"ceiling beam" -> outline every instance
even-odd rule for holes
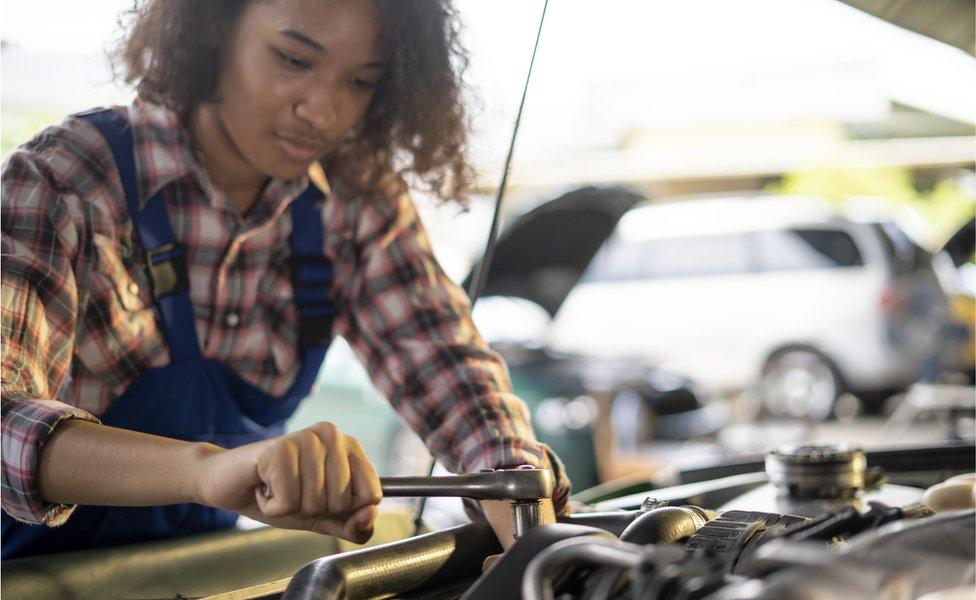
[[[839,0],[846,4],[893,24],[963,50],[971,55],[976,55],[976,3],[970,0],[862,0]]]

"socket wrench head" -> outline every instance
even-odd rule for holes
[[[514,501],[510,504],[510,508],[512,520],[512,529],[514,538],[519,539],[531,528],[538,526],[541,502],[537,500],[531,500],[527,501]]]

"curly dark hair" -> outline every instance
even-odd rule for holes
[[[474,172],[466,158],[469,123],[462,99],[468,56],[460,41],[460,20],[449,0],[376,0],[381,16],[381,31],[389,53],[388,66],[361,123],[328,164],[352,177],[345,178],[367,186],[384,186],[407,179],[444,201],[453,200],[465,203]],[[125,31],[112,57],[119,78],[134,86],[141,98],[168,106],[185,119],[201,103],[215,102],[223,55],[238,20],[251,0],[136,0],[120,21]]]

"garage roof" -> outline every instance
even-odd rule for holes
[[[961,49],[972,55],[976,55],[976,4],[971,0],[928,0],[921,2],[914,0],[840,0],[844,3],[896,25]]]

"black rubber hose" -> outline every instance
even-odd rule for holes
[[[621,541],[643,545],[648,544],[673,543],[685,540],[692,535],[701,527],[715,516],[713,512],[692,506],[664,507],[651,510],[637,517],[620,535]]]
[[[398,594],[444,584],[468,577],[478,577],[483,561],[489,555],[501,552],[497,539],[487,523],[472,523],[372,548],[354,551],[318,559],[307,564],[295,574],[282,596],[282,600],[338,600],[346,598],[370,598],[391,593]]]
[[[675,543],[689,537],[699,528],[714,517],[714,513],[695,507],[662,507],[638,514],[619,535],[621,541],[639,544]],[[626,585],[625,570],[615,567],[605,566],[598,569],[591,577],[583,596],[587,600],[602,600],[613,597]]]
[[[627,587],[628,581],[626,577],[627,570],[616,567],[604,566],[599,568],[589,577],[580,600],[608,600],[615,597],[623,590]]]

